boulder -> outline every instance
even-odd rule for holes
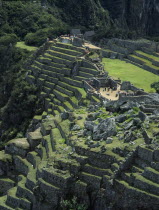
[[[140,111],[138,115],[139,118],[142,122],[146,120],[147,118],[147,116],[144,112]]]
[[[81,129],[81,127],[80,126],[76,124],[76,126],[75,124],[71,130],[73,131],[77,131]]]
[[[63,112],[61,115],[62,120],[65,120],[69,118],[69,112]]]
[[[106,118],[108,119],[104,120],[99,124],[94,126],[93,133],[93,138],[94,140],[107,139],[109,137],[116,135],[117,131],[116,132],[116,127],[115,118]]]
[[[126,131],[124,134],[124,143],[127,143],[135,140],[136,138],[134,134],[130,131]]]
[[[146,144],[151,144],[152,140],[152,138],[150,138],[146,130],[144,129],[143,128],[142,134]]]
[[[113,141],[113,139],[109,137],[108,137],[106,141],[106,144],[111,144]]]
[[[95,123],[94,123],[90,121],[86,121],[85,124],[84,124],[86,129],[92,131],[93,131],[95,126]]]
[[[136,102],[131,101],[127,101],[127,102],[120,106],[120,110],[124,112],[129,110],[133,108],[134,107],[139,107],[139,104]]]
[[[115,116],[115,121],[119,123],[123,123],[127,118],[126,114],[121,114],[123,115],[120,115],[116,117]]]

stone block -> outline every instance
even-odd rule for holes
[[[146,161],[151,162],[153,161],[153,151],[151,150],[140,146],[139,148],[138,146],[138,153],[137,153],[139,158],[140,158]]]
[[[25,157],[30,148],[30,146],[26,138],[21,138],[17,139],[14,139],[8,142],[5,147],[5,152],[13,155],[18,155],[24,157]]]

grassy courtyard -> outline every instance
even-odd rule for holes
[[[24,43],[26,42],[17,42],[16,47],[23,49],[25,49],[29,51],[34,51],[38,48],[37,47],[29,46]]]
[[[105,69],[109,74],[111,76],[116,79],[119,78],[123,81],[129,81],[134,85],[139,88],[141,88],[145,90],[147,92],[155,92],[155,90],[151,88],[151,84],[154,82],[155,82],[159,81],[159,76],[156,75],[136,66],[129,63],[127,63],[118,59],[113,59],[103,58],[103,62]]]

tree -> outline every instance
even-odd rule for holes
[[[155,82],[151,84],[151,88],[154,88],[158,94],[159,92],[159,82]]]

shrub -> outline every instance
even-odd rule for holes
[[[159,92],[159,82],[155,82],[151,84],[151,88],[154,88],[158,94]]]

